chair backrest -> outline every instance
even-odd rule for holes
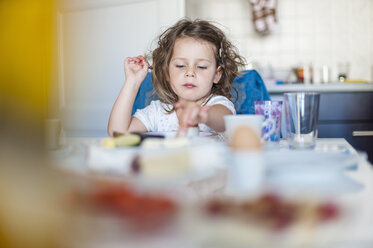
[[[149,105],[152,100],[157,100],[157,96],[155,92],[154,91],[152,81],[152,73],[150,72],[149,71],[146,77],[142,83],[140,87],[134,103],[132,111],[132,116],[136,111],[138,109],[142,109]]]
[[[246,70],[234,79],[233,85],[237,91],[232,89],[233,102],[236,108],[237,114],[255,114],[254,101],[259,100],[270,100],[269,95],[262,79],[256,70]],[[157,97],[153,89],[152,78],[151,72],[150,71],[141,85],[133,106],[132,113],[133,115],[137,109],[141,109],[149,105],[152,100],[156,100]]]
[[[232,89],[233,102],[235,106],[237,114],[254,114],[255,112],[254,101],[261,100],[270,100],[270,97],[263,81],[261,77],[256,70],[245,70],[238,76],[234,80],[233,85],[237,92]]]

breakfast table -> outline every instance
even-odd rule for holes
[[[266,186],[264,190],[292,196],[316,196],[320,199],[336,201],[343,210],[345,214],[338,223],[338,232],[328,242],[314,245],[300,246],[293,245],[287,247],[325,247],[340,248],[351,247],[358,248],[373,247],[373,167],[367,160],[365,154],[358,152],[344,139],[331,139],[317,139],[316,146],[314,150],[298,154],[288,148],[286,140],[282,140],[275,148],[265,149],[259,156],[269,159],[264,159],[267,171],[263,180]],[[93,138],[75,137],[63,139],[61,150],[50,151],[50,157],[56,167],[60,170],[71,173],[85,176],[90,175],[99,176],[128,179],[133,161],[140,147],[131,147],[120,149],[102,149],[101,144],[103,138]],[[197,170],[200,176],[183,177],[179,180],[171,180],[164,184],[154,184],[157,189],[166,189],[167,193],[171,192],[170,188],[173,188],[182,204],[188,205],[201,202],[212,197],[226,194],[226,188],[229,183],[229,175],[232,156],[219,156],[228,150],[226,143],[220,140],[215,140],[210,144],[206,145],[203,151],[191,154],[200,158],[209,157],[212,163],[216,163],[221,158],[222,163],[213,167],[213,173],[209,170]],[[98,221],[88,222],[92,230],[99,230],[107,234],[91,236],[74,244],[79,247],[219,247],[216,243],[200,242],[200,240],[193,240],[178,228],[171,228],[150,237],[118,235],[109,221],[105,220],[103,225],[100,221],[98,229],[93,227]],[[288,171],[298,166],[294,160],[303,161],[305,156],[310,156],[308,161],[320,165],[308,166],[304,172],[297,170],[295,174],[289,175]],[[247,247],[247,242],[243,245],[235,243],[231,246],[224,243],[221,247]],[[344,154],[349,161],[344,163],[336,160],[341,158],[335,154]],[[329,163],[333,170],[323,170],[319,173],[317,168],[326,167]],[[290,163],[290,167],[279,169],[281,163]],[[110,227],[111,232],[108,236],[108,231],[102,228]],[[240,200],[246,194],[239,194]],[[134,183],[141,183],[146,181],[139,180]],[[337,166],[338,173],[334,173]],[[194,225],[201,225],[199,221]],[[341,168],[340,163],[345,164]],[[217,158],[212,158],[215,154]],[[324,156],[326,154],[333,156]]]

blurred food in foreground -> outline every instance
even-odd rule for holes
[[[161,193],[141,192],[135,189],[130,184],[121,182],[110,182],[93,183],[87,190],[78,189],[73,192],[73,202],[75,208],[81,211],[82,214],[89,214],[96,217],[104,215],[110,215],[118,221],[122,223],[123,231],[139,233],[143,234],[157,231],[161,228],[166,226],[172,222],[178,211],[178,205],[174,200]]]
[[[224,217],[241,219],[245,219],[248,223],[252,222],[266,227],[275,231],[280,231],[300,222],[312,221],[315,224],[321,224],[326,221],[332,220],[337,218],[340,210],[336,204],[330,203],[317,203],[302,201],[293,201],[285,200],[273,194],[266,194],[252,200],[240,200],[242,201],[213,199],[208,201],[205,207],[206,213],[215,218]]]
[[[189,214],[185,217],[186,229],[190,237],[196,240],[201,244],[211,247],[289,247],[320,247],[316,245],[324,245],[328,246],[339,233],[340,223],[344,214],[340,206],[334,203],[299,197],[290,199],[269,193],[252,198],[238,197],[240,198],[215,197],[193,207]]]
[[[127,135],[121,135],[117,137],[111,138],[106,138],[101,141],[101,145],[106,148],[122,147],[129,146],[135,146],[139,144],[140,144],[141,139],[139,135],[134,134],[131,134]]]

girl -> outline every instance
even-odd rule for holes
[[[132,107],[140,86],[148,73],[149,65],[145,58],[141,56],[126,58],[124,64],[125,82],[114,105],[109,119],[108,128],[109,135],[113,136],[114,132],[122,133],[143,132],[152,132],[185,131],[188,127],[198,126],[201,132],[221,132],[225,131],[223,115],[235,114],[234,104],[229,100],[233,79],[238,75],[239,67],[244,66],[244,59],[236,53],[236,48],[229,42],[224,34],[220,29],[206,21],[200,20],[191,21],[184,18],[160,35],[157,48],[152,52],[153,64],[153,71],[152,76],[154,88],[159,100],[153,101],[146,108],[139,110],[131,117]]]

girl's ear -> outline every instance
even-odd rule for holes
[[[216,84],[219,82],[222,75],[222,68],[223,67],[219,66],[218,67],[215,74],[214,78],[213,83]]]

